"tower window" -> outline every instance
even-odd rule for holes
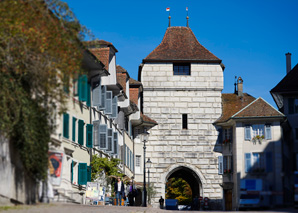
[[[174,75],[190,75],[190,63],[174,63],[173,66]]]
[[[182,114],[182,127],[183,129],[187,129],[187,114]]]

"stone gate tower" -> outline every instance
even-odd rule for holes
[[[168,179],[172,177],[181,177],[189,183],[192,189],[193,196],[197,196],[209,197],[211,201],[221,205],[222,198],[221,177],[218,173],[218,156],[222,154],[215,151],[218,132],[212,123],[221,116],[222,109],[221,102],[221,94],[223,87],[223,66],[220,59],[214,55],[199,43],[191,29],[188,27],[168,27],[161,43],[145,58],[140,66],[139,73],[139,79],[143,84],[143,96],[142,101],[144,113],[156,121],[159,124],[150,130],[150,135],[147,144],[147,157],[154,163],[150,170],[150,182],[154,182],[154,187],[157,192],[154,201],[154,205],[158,205],[158,200],[160,196],[165,197],[165,185]]]

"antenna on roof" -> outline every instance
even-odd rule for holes
[[[237,78],[237,76],[235,76],[234,90],[234,94],[237,94],[237,88],[236,90],[237,82],[236,84]]]
[[[189,20],[188,11],[188,7],[186,7],[187,15],[186,20],[187,18],[187,27],[189,27]]]
[[[170,21],[171,18],[170,13],[170,8],[166,8],[166,12],[167,10],[169,13],[169,18],[168,16],[169,20],[169,24],[168,27],[171,27],[171,19]]]

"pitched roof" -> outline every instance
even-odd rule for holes
[[[150,118],[142,113],[141,112],[141,117],[143,121],[143,122],[148,123],[155,125],[159,124],[154,120]]]
[[[162,41],[142,62],[151,61],[191,61],[200,62],[211,61],[215,63],[221,63],[221,60],[218,58],[203,46],[199,43],[191,29],[188,27],[168,27]]]
[[[122,67],[119,65],[117,65],[116,68],[117,81],[122,87],[124,92],[126,93],[126,82],[127,76],[129,76],[127,71]]]
[[[278,111],[274,108],[268,103],[263,99],[260,97],[254,101],[232,116],[233,118],[237,118],[256,117],[284,117],[284,115],[280,112]]]
[[[276,92],[280,93],[297,92],[298,92],[298,82],[297,84],[298,76],[298,64],[296,64],[296,65],[280,82],[269,92],[273,93],[277,93]]]
[[[96,58],[100,60],[105,66],[106,69],[109,70],[109,55],[110,49],[109,47],[105,47],[103,48],[90,48],[89,50],[92,54],[96,56]]]
[[[141,82],[136,80],[132,78],[129,78],[129,84],[132,85],[138,86],[142,86],[142,83]]]
[[[246,93],[243,93],[243,97],[238,96],[237,94],[231,93],[223,93],[222,96],[222,115],[215,123],[225,122],[226,121],[232,117],[230,116],[232,116],[249,104],[256,99],[250,95]]]
[[[269,117],[284,117],[284,115],[278,111],[268,103],[264,100],[261,98],[256,99],[253,97],[246,93],[243,94],[243,97],[241,97],[236,94],[232,93],[227,93],[229,94],[222,94],[222,116],[214,123],[220,123],[228,121],[229,119],[236,118],[253,118],[260,117],[258,118]]]

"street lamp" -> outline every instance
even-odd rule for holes
[[[144,173],[143,177],[144,175],[143,184],[143,194],[142,198],[143,198],[142,206],[145,207],[147,206],[146,200],[147,202],[146,195],[147,197],[146,186],[146,160],[145,162],[146,156],[146,143],[148,140],[149,133],[146,131],[145,130],[143,134],[142,132],[142,140],[144,144],[143,148],[144,150],[144,157],[143,155],[144,163],[143,168],[144,172],[143,175]]]
[[[151,166],[152,162],[151,162],[150,158],[149,158],[146,163],[148,170],[148,202],[150,205],[150,193],[149,195],[150,191],[150,170],[149,170]]]

